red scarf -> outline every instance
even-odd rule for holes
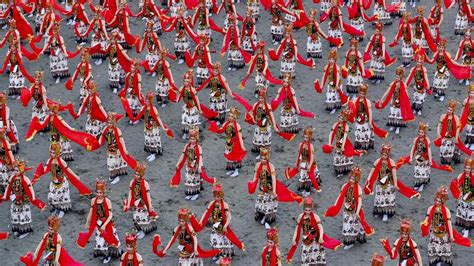
[[[273,266],[277,266],[278,261],[277,254],[277,249],[276,244],[271,251],[269,251],[269,246],[267,245],[264,249],[261,255],[262,262],[262,266],[267,266],[267,265]],[[268,252],[272,252],[271,253],[270,256],[270,260],[269,265],[267,262],[267,256]]]

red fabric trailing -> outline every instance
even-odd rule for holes
[[[85,148],[89,151],[93,150],[100,145],[99,144],[96,138],[92,135],[88,133],[77,131],[73,129],[66,124],[60,116],[55,116],[51,119],[53,126],[57,129],[60,134],[64,136],[68,139]]]
[[[460,65],[454,61],[452,59],[448,53],[444,51],[444,56],[446,64],[448,68],[455,78],[459,80],[466,79],[470,80],[471,78],[471,67],[469,66]]]
[[[73,172],[72,171],[61,158],[58,158],[58,163],[61,168],[61,169],[65,174],[72,185],[78,190],[81,195],[88,195],[92,194],[92,193],[88,187],[80,181],[79,177]]]
[[[314,88],[317,93],[322,93],[322,89],[320,83],[318,79],[317,78],[314,82]]]
[[[342,26],[343,30],[347,33],[353,36],[364,36],[365,34],[365,32],[361,31],[350,25],[344,22],[343,21]]]
[[[12,10],[12,16],[13,18],[16,22],[16,26],[20,34],[22,39],[26,39],[30,36],[34,36],[33,31],[31,27],[28,22],[23,15],[18,9],[18,7],[13,7]]]
[[[215,178],[212,178],[208,176],[204,169],[205,168],[201,168],[200,176],[202,179],[210,184],[214,184],[216,182]]]
[[[469,114],[469,106],[470,102],[471,102],[469,98],[467,98],[464,104],[464,106],[461,117],[460,118],[460,132],[462,132],[467,123],[468,118]]]
[[[247,102],[249,101],[246,101],[243,97],[238,94],[234,92],[232,92],[232,96],[234,97],[236,101],[240,103],[246,110],[248,112],[252,109],[252,105]]]
[[[202,115],[206,118],[209,119],[216,118],[218,115],[218,113],[210,109],[206,106],[204,104],[200,104],[200,107],[202,111]]]
[[[332,152],[334,148],[333,146],[328,144],[324,144],[322,147],[323,152],[327,154],[333,153]]]
[[[4,240],[8,239],[9,235],[9,233],[7,232],[0,232],[0,240]]]

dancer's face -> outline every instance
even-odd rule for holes
[[[407,234],[409,233],[403,232],[401,234],[402,241],[403,239],[404,241],[408,240],[409,235]]]
[[[103,191],[99,190],[97,190],[96,193],[96,197],[100,199],[104,198],[105,194]]]

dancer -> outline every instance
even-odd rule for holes
[[[398,33],[395,37],[392,43],[389,44],[389,47],[393,47],[397,45],[399,40],[402,39],[401,52],[402,58],[402,62],[403,66],[408,67],[411,63],[413,61],[413,57],[414,53],[412,39],[412,30],[410,22],[410,13],[403,13],[403,17],[400,21],[400,24],[398,28]]]
[[[418,246],[411,236],[412,225],[411,221],[406,219],[402,219],[400,223],[400,236],[394,243],[393,248],[391,247],[388,239],[386,238],[381,239],[380,241],[382,245],[392,260],[396,259],[399,255],[399,265],[410,265],[419,266],[423,265],[421,255]]]
[[[197,84],[200,85],[210,76],[210,72],[212,67],[212,59],[210,53],[209,45],[211,40],[205,35],[199,35],[199,42],[196,46],[192,55],[190,53],[188,50],[185,53],[184,57],[186,60],[186,65],[191,69],[197,60],[196,73]]]
[[[271,103],[272,109],[274,112],[279,106],[282,102],[282,107],[280,113],[280,126],[281,132],[290,133],[298,133],[300,129],[298,116],[300,116],[314,119],[315,115],[311,112],[305,111],[301,108],[296,97],[295,92],[291,84],[292,79],[290,74],[288,73],[284,75],[283,81],[283,85],[278,91],[278,93],[274,100],[273,99]]]
[[[121,245],[115,226],[113,217],[112,204],[110,200],[106,195],[106,182],[103,180],[96,180],[96,196],[91,200],[90,210],[87,217],[86,224],[87,232],[79,232],[76,243],[79,247],[84,249],[87,244],[90,237],[94,234],[96,244],[94,247],[94,257],[101,257],[104,264],[106,264],[110,262],[112,258],[118,258],[122,256]]]
[[[351,123],[355,123],[355,130],[354,134],[355,138],[355,149],[359,150],[363,150],[367,151],[374,148],[374,136],[376,135],[381,138],[386,138],[388,135],[388,133],[377,126],[373,120],[372,105],[371,101],[367,99],[368,85],[366,84],[361,84],[359,88],[359,96],[349,102],[348,109],[352,113],[348,119]]]
[[[77,66],[71,78],[68,79],[65,86],[68,90],[73,90],[73,85],[75,80],[79,79],[81,86],[79,92],[79,98],[81,102],[86,98],[88,91],[85,87],[88,87],[88,83],[93,80],[92,70],[92,66],[89,62],[89,48],[81,48],[81,61]]]
[[[134,170],[137,164],[134,158],[130,155],[126,149],[125,144],[122,133],[119,127],[118,129],[117,123],[121,116],[113,112],[107,112],[107,124],[102,131],[99,137],[98,141],[100,147],[106,143],[107,147],[107,168],[109,172],[109,181],[113,184],[117,184],[120,180],[120,176],[128,174],[127,173],[126,169],[127,165]]]
[[[230,207],[224,200],[224,193],[222,185],[218,183],[215,183],[212,190],[214,198],[214,200],[210,202],[200,221],[201,227],[197,230],[198,234],[206,225],[212,227],[212,232],[210,236],[210,245],[221,252],[212,259],[218,260],[224,257],[229,257],[231,258],[235,256],[234,246],[242,250],[246,250],[244,244],[239,240],[230,227],[231,218]]]
[[[366,181],[364,188],[365,195],[374,194],[373,187],[375,183],[375,192],[373,213],[376,218],[380,215],[384,217],[381,219],[385,222],[396,213],[395,212],[396,189],[403,195],[408,198],[419,198],[420,194],[412,189],[404,185],[397,176],[397,171],[395,162],[390,158],[392,145],[388,144],[383,144],[381,150],[381,157],[375,161]]]
[[[285,170],[285,177],[288,179],[292,179],[299,171],[299,175],[297,191],[298,194],[304,197],[308,197],[311,193],[313,186],[317,193],[321,191],[320,187],[321,181],[320,174],[315,158],[315,152],[314,147],[312,143],[314,139],[313,136],[315,130],[311,127],[306,127],[303,132],[303,140],[300,144],[298,153],[295,165],[293,168],[287,167]]]
[[[152,249],[155,254],[160,257],[166,256],[168,251],[176,240],[178,240],[179,258],[178,265],[203,265],[202,259],[216,256],[221,252],[218,249],[204,250],[199,245],[196,235],[196,230],[200,225],[195,216],[187,209],[182,208],[178,212],[178,226],[174,227],[173,233],[169,242],[162,250],[158,250],[158,246],[161,245],[161,240],[159,235],[155,235],[153,240]]]
[[[59,231],[61,221],[59,217],[52,215],[47,218],[48,227],[47,231],[43,236],[34,253],[28,251],[24,256],[20,257],[20,261],[26,265],[38,265],[42,261],[43,265],[61,265],[82,266],[83,264],[74,260],[66,251],[63,246],[63,240],[61,236],[58,231]]]
[[[224,124],[226,115],[228,109],[227,106],[227,95],[229,95],[233,98],[235,98],[225,77],[221,73],[221,66],[220,62],[217,62],[212,65],[212,70],[210,74],[207,79],[203,81],[201,85],[195,90],[198,92],[207,87],[210,89],[209,104],[210,109],[218,114],[216,120],[218,124]]]
[[[85,132],[90,134],[97,138],[100,136],[106,124],[107,120],[107,113],[104,108],[100,99],[100,95],[97,91],[97,85],[95,81],[90,81],[86,86],[86,90],[88,90],[87,96],[83,100],[81,104],[77,113],[71,114],[75,120],[78,118],[85,112],[87,112],[87,118],[85,126]]]
[[[461,59],[462,60],[460,63],[465,66],[469,66],[472,67],[474,63],[473,59],[474,55],[473,48],[474,50],[474,42],[471,37],[471,28],[470,28],[468,29],[467,29],[465,34],[463,40],[460,41],[456,55],[454,59],[455,60],[457,61]],[[462,85],[468,86],[470,81],[471,80],[467,79],[461,80],[463,79],[459,80],[459,84]]]
[[[421,233],[423,238],[429,235],[428,250],[429,264],[438,266],[444,263],[444,264],[453,265],[452,253],[452,243],[468,247],[470,247],[471,243],[470,239],[464,237],[454,230],[452,226],[450,210],[445,205],[448,195],[447,188],[441,186],[436,193],[433,205],[429,206],[427,212],[425,220],[421,224]]]
[[[435,139],[434,144],[438,147],[440,147],[440,154],[441,164],[445,165],[449,165],[452,163],[460,163],[461,159],[461,153],[460,149],[465,149],[461,142],[459,138],[460,127],[460,123],[459,118],[455,113],[457,102],[451,99],[447,105],[447,112],[441,115],[437,128],[438,137]]]
[[[292,37],[293,30],[293,26],[287,25],[285,28],[285,36],[281,43],[275,52],[274,48],[269,50],[269,55],[272,60],[275,61],[279,60],[280,56],[283,55],[281,60],[280,75],[280,79],[287,73],[291,74],[292,79],[296,76],[295,71],[296,62],[297,62],[311,68],[314,68],[314,63],[312,59],[304,59],[298,51],[297,46],[296,40]]]
[[[293,255],[297,248],[299,240],[302,239],[302,244],[301,261],[302,265],[326,265],[326,255],[325,248],[335,250],[342,244],[337,240],[333,239],[328,236],[324,232],[320,217],[313,210],[315,206],[313,199],[310,197],[305,197],[303,203],[303,207],[304,211],[297,217],[297,225],[294,232],[293,239],[293,243],[287,255],[287,262],[291,263]]]
[[[129,117],[134,123],[143,117],[144,121],[144,137],[145,141],[144,146],[144,150],[150,154],[147,158],[148,161],[151,162],[155,160],[157,155],[163,155],[163,150],[160,131],[160,127],[166,131],[166,135],[170,138],[174,138],[174,134],[167,124],[162,123],[161,117],[157,109],[154,105],[155,95],[153,92],[147,92],[146,98],[145,105],[143,105],[136,116],[134,116],[131,109],[126,110]]]
[[[4,128],[0,128],[0,195],[4,195],[9,182],[10,177],[13,175],[13,171],[15,159],[8,139],[6,139],[6,132]]]
[[[42,49],[35,48],[34,42],[31,42],[31,48],[38,56],[43,54],[47,50],[49,49],[50,67],[50,71],[52,76],[56,81],[58,84],[62,78],[66,78],[70,77],[67,59],[71,59],[75,57],[80,53],[81,49],[78,49],[74,52],[69,52],[66,48],[64,39],[60,33],[61,25],[60,27],[60,22],[57,21],[53,24],[51,36],[49,34]]]
[[[0,123],[1,127],[0,129],[4,129],[4,136],[8,137],[9,142],[12,153],[16,153],[19,149],[18,135],[18,131],[16,125],[13,121],[10,116],[10,108],[6,105],[7,97],[4,92],[0,92]]]
[[[281,81],[273,77],[268,67],[268,59],[265,53],[265,42],[260,40],[257,44],[255,55],[253,55],[248,64],[250,69],[248,69],[245,77],[242,81],[239,86],[242,90],[244,88],[247,81],[254,70],[256,71],[255,80],[255,97],[258,98],[258,88],[261,87],[268,88],[269,83],[281,85]]]
[[[260,222],[267,229],[269,229],[271,224],[276,221],[276,215],[278,208],[278,201],[287,202],[291,202],[295,201],[299,203],[302,202],[302,198],[294,193],[288,190],[286,186],[284,185],[277,179],[274,165],[269,161],[270,157],[270,150],[261,148],[260,151],[260,161],[256,163],[254,176],[252,181],[249,181],[247,185],[249,194],[254,194],[258,186],[259,193],[256,199],[255,206],[255,220]]]
[[[334,205],[328,208],[325,214],[326,217],[335,217],[344,205],[343,216],[343,221],[342,232],[343,238],[342,242],[345,250],[352,248],[356,241],[362,244],[366,242],[366,237],[371,235],[375,232],[366,221],[364,211],[362,207],[362,190],[359,184],[361,173],[361,167],[355,166],[351,168],[351,172],[348,177],[348,182],[343,185]]]
[[[70,184],[74,186],[82,196],[87,196],[93,194],[88,187],[82,183],[79,176],[71,170],[69,166],[61,157],[61,145],[56,142],[52,142],[50,149],[50,157],[44,167],[42,162],[37,167],[31,184],[34,185],[44,174],[51,173],[51,180],[49,186],[48,201],[52,213],[60,218],[64,217],[64,214],[72,209],[72,203],[70,193]]]
[[[329,51],[328,58],[328,63],[324,68],[323,77],[321,82],[322,86],[326,86],[326,111],[333,115],[338,109],[341,109],[341,106],[347,102],[348,98],[341,90],[342,82],[340,77],[341,71],[340,67],[337,64],[337,49],[334,48]],[[322,89],[317,78],[314,82],[314,87],[317,93],[321,93]]]
[[[170,100],[178,103],[182,99],[184,104],[182,110],[181,123],[183,126],[182,130],[183,134],[182,138],[187,139],[191,128],[195,127],[199,128],[201,121],[200,114],[209,119],[218,117],[218,113],[211,110],[201,103],[197,95],[197,92],[194,86],[192,69],[190,69],[184,74],[183,81],[183,86],[176,91],[172,90],[170,92]]]
[[[451,74],[458,80],[471,80],[471,67],[466,65],[463,66],[458,64],[453,60],[448,52],[446,52],[447,40],[443,38],[439,42],[437,50],[434,54],[432,59],[426,59],[431,64],[436,63],[436,71],[435,69],[433,84],[432,89],[435,95],[435,98],[442,102],[445,98],[446,90],[448,87],[449,81]]]
[[[134,59],[131,65],[130,72],[127,73],[125,77],[125,83],[123,89],[117,94],[121,99],[122,107],[123,105],[124,110],[131,112],[135,117],[140,110],[145,104],[141,90],[142,79],[139,68],[140,62],[136,59]],[[132,124],[137,124],[139,120],[135,121],[130,120],[129,123]]]
[[[409,97],[407,91],[407,87],[404,81],[403,82],[404,71],[403,67],[398,67],[396,70],[395,80],[390,83],[389,87],[380,100],[375,103],[375,107],[378,109],[384,109],[390,101],[390,113],[388,117],[387,126],[390,126],[389,130],[392,131],[395,129],[395,134],[399,135],[401,127],[406,127],[406,123],[414,121],[414,115],[411,106]]]
[[[177,59],[168,53],[168,50],[160,50],[160,57],[156,63],[150,71],[156,74],[156,81],[155,85],[156,97],[158,103],[161,103],[161,107],[165,107],[168,102],[169,92],[172,89],[177,89],[174,83],[173,74],[172,74],[170,65],[166,58],[167,57],[173,60]]]
[[[331,153],[335,147],[333,162],[334,169],[338,177],[340,177],[344,174],[350,172],[353,165],[353,156],[360,156],[363,152],[354,150],[353,146],[350,140],[348,135],[349,129],[348,120],[350,116],[350,110],[342,110],[338,117],[338,121],[333,125],[328,137],[328,143],[322,146],[323,152],[327,154]]]
[[[271,228],[266,230],[268,231],[266,233],[267,239],[265,247],[263,249],[261,257],[262,259],[262,266],[280,266],[282,265],[281,258],[281,253],[279,249],[279,234],[277,229],[275,228]]]
[[[203,180],[211,184],[215,183],[215,178],[208,177],[206,173],[203,165],[202,148],[199,144],[199,129],[196,127],[191,127],[189,133],[189,138],[188,142],[185,146],[181,155],[177,162],[174,175],[170,181],[170,187],[178,187],[180,183],[181,175],[180,173],[183,166],[186,164],[185,171],[186,171],[185,178],[185,184],[186,190],[184,199],[193,201],[197,199],[203,189]]]
[[[234,107],[230,107],[229,112],[227,112],[227,121],[219,128],[215,122],[211,122],[209,129],[211,131],[218,134],[225,133],[226,146],[225,147],[224,156],[226,160],[226,169],[228,172],[225,174],[232,177],[237,177],[239,174],[239,170],[242,166],[242,161],[245,157],[247,153],[244,144],[242,134],[242,129],[240,125],[237,121],[240,114],[238,108]]]
[[[145,172],[147,167],[145,163],[138,163],[135,169],[134,179],[130,183],[128,197],[123,202],[123,211],[126,212],[133,208],[133,222],[135,227],[138,232],[136,236],[138,239],[142,239],[145,235],[154,231],[157,229],[156,222],[158,216],[152,205],[152,200],[150,194],[150,187],[149,183],[145,178]]]
[[[127,265],[136,266],[144,266],[144,260],[142,256],[137,251],[137,235],[133,233],[127,233],[125,237],[126,248],[126,252],[123,253],[120,260],[121,260],[121,266],[129,266]]]
[[[391,58],[386,48],[386,39],[383,35],[383,25],[378,22],[375,25],[375,29],[373,34],[370,39],[366,47],[364,54],[364,63],[370,62],[369,70],[373,72],[373,76],[371,77],[372,83],[380,84],[381,81],[385,79],[384,75],[386,68],[392,65],[396,60],[396,58]]]
[[[422,110],[426,97],[426,93],[430,94],[431,92],[429,81],[427,73],[428,73],[426,68],[423,64],[425,60],[425,56],[424,53],[416,53],[414,59],[416,64],[410,71],[405,82],[405,86],[409,87],[413,79],[413,87],[414,89],[413,94],[412,109],[418,116],[422,116]]]
[[[466,158],[464,161],[464,165],[463,172],[459,174],[457,178],[455,178],[451,181],[450,188],[453,197],[457,199],[456,219],[454,223],[462,228],[463,237],[469,237],[470,230],[474,228],[474,202],[472,192],[474,186],[473,173],[472,175],[473,160],[470,158]]]
[[[351,38],[350,45],[346,53],[344,65],[341,68],[341,73],[343,78],[346,79],[346,89],[347,93],[353,97],[359,92],[359,88],[363,82],[363,78],[370,78],[372,75],[368,69],[365,69],[364,65],[363,56],[358,49],[358,45],[359,41],[355,38]]]
[[[16,36],[11,35],[9,36],[13,39],[9,45],[9,49],[5,57],[2,68],[0,70],[0,74],[4,73],[8,66],[9,78],[8,95],[17,98],[20,94],[21,89],[25,86],[25,77],[30,83],[34,83],[34,78],[30,76],[30,75],[25,68],[23,58],[27,58],[29,60],[34,60],[37,56],[33,53],[28,52],[21,44]]]
[[[11,229],[17,237],[21,239],[29,235],[30,232],[33,232],[32,224],[31,204],[42,211],[46,208],[46,204],[40,200],[36,198],[34,190],[29,178],[23,174],[32,168],[27,167],[25,161],[17,158],[14,163],[13,174],[10,178],[2,198],[0,198],[0,202],[13,199],[10,210],[11,218]]]

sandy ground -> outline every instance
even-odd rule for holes
[[[250,152],[244,161],[240,176],[233,179],[225,175],[225,162],[222,158],[224,147],[224,138],[204,129],[202,143],[205,166],[209,175],[215,177],[224,185],[227,201],[231,208],[233,218],[231,225],[237,235],[246,245],[246,252],[238,251],[233,265],[260,265],[260,254],[266,240],[264,227],[253,220],[255,195],[248,195],[246,182],[253,177],[255,158]],[[170,189],[168,184],[185,142],[180,137],[181,103],[158,108],[164,122],[169,124],[176,134],[175,139],[163,138],[164,155],[148,165],[146,177],[150,181],[153,204],[159,215],[157,232],[162,236],[163,241],[168,241],[173,228],[177,225],[177,209],[188,206],[199,218],[212,198],[211,186],[204,184],[205,190],[197,201],[191,202],[185,200],[183,183],[178,189]],[[399,220],[406,217],[413,220],[413,239],[418,243],[423,259],[427,265],[427,239],[422,239],[418,224],[424,219],[427,207],[433,203],[434,194],[439,186],[448,184],[461,170],[461,166],[456,164],[454,174],[433,170],[430,183],[422,193],[421,200],[410,200],[397,195],[396,215],[386,223],[372,216],[373,196],[365,197],[363,201],[368,221],[375,229],[375,234],[369,237],[366,244],[356,245],[350,250],[327,251],[327,265],[368,265],[374,252],[385,253],[378,240],[387,236],[393,242],[398,236]],[[323,57],[314,70],[297,64],[297,78],[293,83],[300,105],[305,109],[317,114],[316,120],[300,119],[300,126],[313,126],[316,130],[316,157],[322,177],[322,192],[312,195],[317,205],[316,212],[321,215],[335,200],[346,177],[336,179],[332,164],[332,155],[322,154],[320,147],[326,141],[330,128],[337,118],[323,111],[325,96],[316,94],[312,86],[314,78],[321,78],[322,69],[327,61]],[[380,145],[385,141],[393,144],[393,159],[408,153],[412,138],[416,136],[418,121],[426,121],[430,126],[429,137],[433,140],[436,136],[436,125],[440,115],[445,111],[446,101],[441,103],[428,96],[422,116],[402,130],[400,136],[390,135],[386,140],[376,139],[375,150],[354,161],[363,167],[363,183],[374,160],[378,158]],[[72,189],[73,210],[64,216],[60,233],[64,240],[64,246],[74,258],[88,265],[100,265],[100,261],[92,257],[94,240],[83,251],[74,244],[77,234],[83,231],[90,199],[79,195],[76,190]],[[26,159],[32,167],[48,159],[48,135],[37,135],[31,142],[25,142],[24,138],[31,115],[31,105],[24,109],[18,100],[8,99],[11,110],[11,116],[17,125],[21,138],[21,147],[18,156]],[[0,252],[4,265],[19,265],[18,258],[29,250],[34,251],[47,227],[46,221],[49,211],[41,213],[35,208],[32,213],[34,232],[22,240],[12,237],[0,244]],[[73,144],[75,161],[68,164],[92,190],[98,176],[108,177],[105,148],[90,153]],[[126,197],[129,182],[132,176],[123,176],[120,183],[108,186],[108,196],[112,202],[114,210],[114,218],[121,241],[124,242],[125,233],[133,230],[132,214],[121,212],[122,199]],[[284,168],[293,164],[297,153],[297,144],[302,140],[301,134],[291,143],[274,136],[271,160],[276,167],[279,179],[295,191],[297,180],[286,181],[283,174]],[[67,91],[64,86],[65,80],[56,85],[50,75],[48,57],[43,56],[39,61],[25,63],[31,74],[42,67],[45,71],[45,84],[49,98],[64,102],[73,101],[77,108],[79,95],[77,83],[73,91]],[[276,225],[280,232],[280,250],[285,256],[290,246],[295,224],[295,218],[303,209],[295,203],[290,204],[280,203]],[[99,91],[106,110],[124,112],[117,97],[107,88],[107,61],[100,66],[92,65],[94,78],[99,85]],[[142,123],[131,127],[124,118],[118,125],[122,129],[127,148],[138,160],[144,160],[149,155],[143,151]],[[139,241],[139,251],[148,265],[177,265],[177,246],[172,247],[166,258],[159,259],[151,252],[152,234]],[[230,72],[223,66],[223,72],[232,88],[253,103],[253,77],[245,90],[238,90],[238,86],[247,69]],[[446,11],[442,33],[448,38],[450,54],[455,54],[460,37],[453,36],[456,8]],[[379,99],[393,78],[398,62],[387,70],[385,82],[378,85],[370,85],[369,98],[374,101]],[[262,15],[257,25],[259,38],[268,41],[268,48],[272,47],[269,29],[270,15],[261,8]],[[323,219],[323,225],[326,233],[335,238],[341,238],[342,217]],[[472,249],[454,246],[454,265],[468,265],[473,256]],[[448,99],[453,98],[462,101],[466,95],[466,86],[460,86],[452,77],[447,94]],[[47,174],[34,186],[37,197],[47,202],[49,179]],[[0,206],[0,229],[9,231],[9,201]],[[70,51],[76,46],[72,27],[63,24],[62,32]],[[399,177],[410,187],[414,183],[412,166],[407,166],[399,171]],[[251,148],[253,128],[240,119],[247,149]],[[293,33],[299,44],[299,51],[305,56],[306,34],[303,29]],[[182,75],[188,67],[171,63],[174,76],[178,85],[182,85]],[[375,121],[384,128],[388,113],[388,109],[380,111],[373,110]],[[72,126],[83,131],[85,123],[85,116],[75,121],[65,113],[64,118]],[[131,19],[132,33],[142,35],[144,28],[144,21]],[[174,34],[169,32],[160,38],[163,45],[172,51]],[[154,89],[154,78],[143,74],[143,92]],[[398,29],[398,19],[393,25],[386,28],[385,35],[389,43]],[[209,249],[209,230],[204,230],[198,237],[200,244]],[[211,50],[219,50],[223,40],[217,33],[213,33],[215,42],[211,46]],[[6,91],[8,84],[8,74],[0,75],[0,83]],[[279,75],[279,62],[271,62],[271,70],[274,75]],[[359,47],[363,50],[374,27],[367,25],[367,38]],[[343,62],[343,56],[348,46],[348,40],[345,34],[346,43],[339,55],[339,62]],[[198,94],[202,102],[208,103],[208,95],[205,90]],[[392,55],[400,58],[400,47],[388,49]],[[451,196],[447,204],[454,214],[456,203]],[[72,73],[80,57],[69,61],[69,67]],[[219,26],[223,24],[223,14],[212,17]],[[304,1],[307,12],[316,6],[311,1]],[[269,99],[275,96],[277,87],[269,88]],[[138,0],[130,1],[130,6],[136,12]],[[244,14],[244,2],[237,5],[240,14]],[[300,260],[300,250],[293,258],[296,265]],[[434,156],[439,161],[439,150],[432,147]],[[214,61],[221,60],[225,66],[224,58],[219,59],[217,54],[212,54]],[[432,83],[432,66],[428,66],[430,83]],[[324,57],[329,45],[324,41]],[[422,0],[429,7],[433,6],[431,1]],[[205,261],[206,266],[214,264],[210,259]],[[229,106],[238,105],[230,99]],[[5,54],[8,49],[4,47],[0,54]],[[130,50],[130,56],[136,56],[135,51]],[[323,23],[323,29],[327,31],[327,23]],[[396,265],[391,261],[387,261],[386,265]],[[27,176],[32,177],[33,172],[29,172]],[[276,112],[277,121],[280,115]],[[118,265],[118,259],[113,264]]]

